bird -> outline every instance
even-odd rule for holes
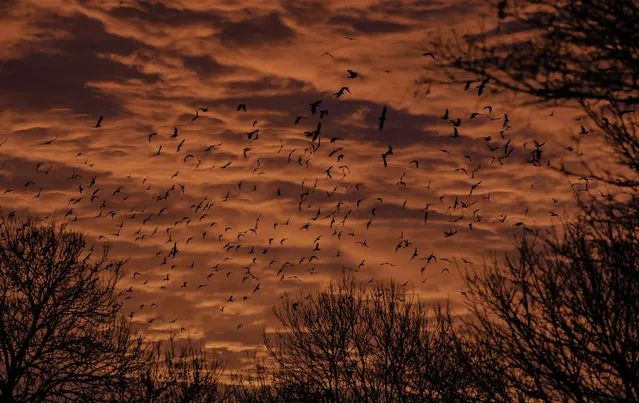
[[[384,167],[387,167],[387,159],[386,159],[388,155],[392,155],[393,153],[391,144],[390,146],[389,144],[388,149],[385,153],[382,154],[383,164],[384,162]]]
[[[379,120],[379,130],[382,130],[386,119],[386,114],[387,110],[386,106],[384,106],[382,112],[382,113],[378,120]]]
[[[427,52],[422,54],[424,55],[422,56],[429,56],[433,58],[434,60],[435,58],[435,57],[433,53],[434,52]]]
[[[49,145],[58,138],[56,137],[58,136],[54,137],[53,139],[46,141],[42,143],[39,144],[41,145]]]
[[[314,114],[317,112],[317,108],[320,104],[322,101],[323,100],[318,100],[310,104],[311,108],[311,113]]]
[[[343,95],[345,91],[349,93],[350,93],[349,87],[341,87],[337,92],[332,95],[336,96],[338,98],[342,96]]]
[[[357,77],[358,75],[358,73],[354,71],[349,69],[348,71],[347,69],[347,71],[349,75],[347,78],[349,79],[353,79]]]
[[[508,4],[508,0],[500,0],[498,4],[498,18],[499,20],[503,20],[506,16],[506,12],[505,10]]]
[[[489,78],[485,78],[477,87],[478,91],[478,95],[481,96],[486,85],[489,81]]]
[[[450,237],[456,234],[457,232],[457,230],[453,231],[452,229],[449,231],[445,231],[444,233],[444,237]]]
[[[158,133],[155,132],[153,133],[148,134],[148,142],[151,143],[151,138],[157,135]]]
[[[246,112],[246,105],[241,103],[237,107],[237,111],[238,111],[242,110]]]
[[[104,117],[102,116],[101,115],[97,121],[96,125],[93,127],[97,128],[101,127],[101,123],[102,123]]]

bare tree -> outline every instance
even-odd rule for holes
[[[437,82],[435,71],[445,71],[447,78],[444,82],[462,83],[470,80],[487,81],[487,87],[532,95],[533,102],[571,102],[583,109],[616,152],[621,162],[635,174],[639,171],[639,140],[637,136],[638,123],[635,107],[639,101],[639,5],[635,0],[522,0],[516,1],[500,0],[495,2],[497,18],[491,28],[476,34],[459,35],[454,30],[451,35],[440,35],[433,38],[429,45],[435,54],[429,79]],[[590,175],[616,185],[637,188],[639,183],[636,177],[612,172],[605,167],[599,167],[596,172],[584,163]]]
[[[144,365],[142,339],[131,337],[128,323],[119,313],[120,306],[116,285],[122,274],[122,261],[108,261],[106,246],[101,257],[93,258],[93,247],[87,250],[82,234],[67,230],[64,225],[42,224],[30,219],[22,223],[14,219],[0,222],[0,402],[62,401],[105,401],[119,394],[126,386],[126,375]]]
[[[469,286],[468,306],[474,315],[466,330],[471,342],[464,346],[464,351],[471,352],[467,357],[467,369],[484,391],[500,397],[503,402],[525,397],[529,401],[552,402],[559,401],[582,402],[639,402],[639,247],[636,235],[637,222],[606,220],[596,221],[584,215],[574,223],[566,224],[562,235],[529,240],[524,237],[518,242],[518,258],[506,258],[505,264],[495,262],[482,273],[467,273],[466,280]],[[495,388],[490,379],[500,379],[506,381]]]
[[[325,401],[335,402],[342,401],[467,401],[477,393],[457,359],[452,341],[453,323],[438,309],[429,309],[414,296],[407,296],[402,287],[393,282],[377,284],[371,287],[355,283],[352,278],[346,277],[317,294],[294,300],[286,298],[281,308],[274,310],[284,329],[264,338],[272,362],[270,372],[278,397],[286,400]]]
[[[190,338],[178,348],[175,336],[171,335],[168,340],[154,342],[148,351],[147,366],[137,373],[135,377],[129,377],[127,401],[134,402],[181,402],[217,402],[226,399],[228,393],[220,382],[223,372],[223,361],[220,357],[209,358],[203,345],[195,347]]]

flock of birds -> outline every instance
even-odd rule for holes
[[[85,208],[98,211],[91,220],[110,220],[113,230],[98,236],[99,241],[114,241],[128,236],[135,244],[157,243],[165,246],[155,252],[153,268],[133,272],[124,293],[126,299],[133,299],[137,290],[152,286],[165,291],[200,289],[229,278],[238,278],[245,292],[230,293],[217,307],[222,313],[228,305],[245,301],[263,291],[262,283],[269,275],[271,280],[301,282],[303,275],[318,274],[318,264],[329,254],[331,259],[344,258],[346,249],[351,256],[354,248],[367,254],[371,247],[365,236],[385,205],[383,195],[369,195],[363,183],[349,183],[348,144],[340,143],[347,139],[323,134],[322,125],[330,111],[322,108],[323,98],[308,103],[308,112],[291,119],[291,126],[297,126],[305,120],[316,118],[310,129],[299,134],[305,145],[304,150],[288,149],[282,140],[276,156],[297,169],[310,169],[313,158],[330,146],[323,158],[329,158],[323,177],[316,177],[313,182],[301,181],[299,192],[293,195],[281,188],[268,189],[269,199],[295,198],[299,217],[309,210],[314,212],[298,227],[290,217],[265,223],[263,214],[258,214],[247,228],[234,228],[225,222],[226,217],[215,212],[217,206],[231,203],[243,193],[257,192],[259,182],[239,181],[218,198],[202,197],[190,205],[189,212],[174,220],[168,218],[176,199],[188,191],[179,178],[184,169],[198,170],[204,163],[209,170],[226,170],[238,161],[252,162],[250,174],[255,176],[266,175],[264,160],[251,155],[261,138],[257,120],[243,135],[245,146],[236,159],[211,162],[200,155],[209,155],[223,148],[222,142],[195,151],[177,126],[168,134],[154,132],[140,138],[155,150],[148,158],[159,158],[168,154],[183,165],[168,178],[172,185],[160,188],[148,178],[127,177],[133,189],[144,188],[150,205],[124,207],[128,201],[127,184],[112,188],[102,184],[98,176],[84,177],[75,170],[66,178],[77,191],[63,211],[64,219],[73,222],[85,217]],[[440,195],[438,209],[454,216],[441,236],[450,239],[463,231],[470,231],[485,217],[477,202],[490,200],[491,193],[478,194],[482,163],[470,155],[464,155],[466,166],[455,169],[469,180],[467,195]],[[459,133],[465,121],[480,118],[502,121],[497,135],[483,137],[491,166],[502,167],[513,154],[514,147],[508,135],[511,128],[508,115],[494,116],[492,106],[487,105],[480,111],[474,112],[466,119],[455,117],[446,109],[439,118],[451,126],[451,137],[458,141],[469,138]],[[411,240],[402,231],[388,250],[407,264],[418,263],[422,277],[429,266],[438,264],[440,273],[446,273],[459,261],[431,252],[423,253],[418,246],[419,240]],[[191,242],[205,242],[219,247],[220,260],[203,268],[187,255]],[[34,188],[32,199],[40,199],[43,188],[34,189],[50,175],[53,163],[35,162],[34,177],[24,183],[24,192]],[[301,256],[284,260],[282,251],[287,247],[289,238],[280,233],[284,227],[287,233],[300,233],[297,242],[308,237],[313,239]],[[534,140],[530,145],[524,143],[529,163],[537,166],[550,165],[550,160],[543,160],[545,143]],[[337,100],[347,96],[360,75],[357,71],[347,70],[345,78],[350,82],[331,95]],[[399,151],[389,144],[377,159],[380,169],[388,168]],[[182,320],[149,313],[142,322],[172,324],[178,324]],[[160,306],[160,301],[144,301],[128,314],[132,317]],[[477,95],[481,97],[490,80],[468,80],[463,89],[468,92],[475,83]],[[383,130],[394,117],[384,105],[379,113],[377,130]],[[341,264],[341,270],[360,272],[369,267],[364,257],[359,263]],[[532,231],[523,221],[508,222],[505,212],[494,221]],[[426,225],[437,201],[424,202],[422,224]],[[196,109],[190,123],[194,125],[210,111],[205,105]],[[350,225],[349,216],[356,213],[367,217],[364,226]],[[405,169],[423,169],[424,162],[413,158]],[[238,114],[250,114],[250,104],[241,103],[235,109]],[[84,159],[85,170],[89,170],[95,165],[81,152],[75,156]],[[101,115],[93,127],[98,130],[109,124]],[[395,184],[406,189],[405,171]],[[327,190],[318,185],[318,180],[330,182],[333,187]],[[178,266],[184,262],[189,278],[185,280]],[[56,137],[38,144],[42,147],[50,146],[57,141]],[[461,264],[472,264],[469,258],[461,257]],[[337,244],[337,248],[324,247],[326,243]],[[388,261],[378,267],[397,265]],[[425,189],[432,192],[430,179]],[[4,189],[4,195],[18,189]],[[408,203],[404,201],[400,209],[405,210]],[[237,323],[235,328],[240,329],[245,323]],[[436,57],[430,51],[423,56]],[[449,150],[441,148],[442,153],[451,154]],[[581,135],[588,131],[581,125]],[[583,179],[587,190],[588,178]],[[552,217],[559,214],[550,210]],[[560,202],[553,197],[553,204]]]

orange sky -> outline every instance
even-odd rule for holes
[[[513,236],[523,232],[517,221],[531,228],[544,228],[566,216],[575,206],[570,184],[583,182],[528,163],[534,139],[545,143],[543,162],[575,164],[577,150],[607,162],[595,139],[587,135],[577,144],[579,110],[564,108],[545,109],[513,106],[522,99],[499,96],[456,87],[434,86],[417,94],[415,82],[431,59],[422,55],[427,37],[456,25],[465,30],[476,30],[484,12],[482,1],[228,1],[174,0],[162,2],[57,0],[9,1],[0,7],[0,205],[4,214],[52,216],[69,221],[95,242],[110,241],[114,257],[127,257],[129,274],[122,287],[134,289],[125,305],[137,326],[159,332],[186,327],[193,338],[203,338],[209,347],[217,347],[234,368],[262,339],[262,331],[276,325],[271,309],[283,294],[308,293],[351,266],[361,280],[394,278],[408,283],[427,300],[460,302],[462,258],[480,268],[491,250],[511,251]],[[314,131],[320,116],[311,114],[309,104],[319,99],[329,114],[321,119],[321,146],[311,155],[305,131]],[[460,137],[454,139],[452,122],[440,118],[448,107],[450,119],[461,118]],[[503,155],[506,142],[515,150],[500,164],[492,158]],[[384,105],[388,108],[384,130],[376,127]],[[504,112],[508,114],[510,127],[501,139]],[[352,91],[339,98],[331,95],[344,85]],[[162,265],[175,241],[179,253]],[[380,154],[393,147],[385,169]],[[401,235],[412,244],[395,251]],[[247,140],[247,133],[258,128],[259,139]],[[193,121],[196,108],[209,108]],[[420,260],[433,253],[438,263]],[[300,194],[308,190],[308,198],[299,206]],[[424,223],[424,207],[429,203],[429,219]],[[101,128],[93,128],[99,116],[104,116]],[[360,74],[348,80],[347,68]],[[175,185],[167,199],[156,200]],[[297,115],[309,117],[294,126]],[[240,102],[248,111],[235,111]],[[492,105],[491,115],[481,108]],[[277,274],[285,262],[293,263]],[[178,138],[169,138],[177,127]]]

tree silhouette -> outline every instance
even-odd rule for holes
[[[465,273],[470,290],[467,303],[474,320],[467,322],[466,339],[457,340],[466,353],[467,369],[484,392],[493,394],[497,401],[512,401],[522,397],[530,401],[552,402],[556,401],[587,402],[639,402],[639,269],[639,245],[636,237],[637,217],[621,221],[607,220],[596,221],[582,215],[573,223],[565,225],[562,235],[529,240],[524,237],[518,243],[518,258],[506,258],[505,264],[495,262],[482,273]],[[496,386],[490,382],[493,378],[505,381]]]
[[[284,328],[269,336],[265,335],[265,343],[272,363],[267,368],[279,399],[290,401],[448,401],[465,401],[477,393],[454,352],[453,325],[439,309],[430,310],[414,296],[408,296],[396,282],[378,283],[370,287],[355,283],[351,277],[345,277],[338,283],[331,283],[327,289],[306,297],[292,300],[287,297],[275,313]]]
[[[493,28],[476,34],[460,35],[454,30],[451,36],[440,35],[433,38],[428,45],[436,52],[435,60],[430,66],[431,73],[443,70],[448,78],[442,82],[464,83],[468,80],[488,80],[488,86],[494,89],[503,89],[531,95],[533,102],[570,102],[578,104],[587,114],[616,152],[622,164],[630,168],[635,175],[639,170],[639,142],[637,132],[636,106],[639,101],[639,5],[635,0],[523,0],[512,2],[501,0],[497,3],[498,24]],[[589,175],[620,186],[638,188],[639,182],[635,177],[614,173],[607,167],[600,167],[595,171],[584,162]],[[429,74],[432,81],[442,81]]]
[[[42,224],[30,219],[24,222],[11,219],[0,222],[0,402],[62,401],[105,401],[121,392],[126,385],[126,375],[144,366],[142,339],[131,337],[128,323],[118,312],[120,307],[116,285],[122,274],[122,261],[108,261],[106,246],[101,256],[93,259],[93,247],[87,250],[82,234],[67,230],[65,225]]]
[[[203,346],[194,346],[190,338],[178,348],[175,337],[171,335],[166,341],[159,341],[152,343],[152,348],[148,349],[147,365],[134,376],[130,376],[127,388],[126,402],[164,402],[168,403],[189,402],[216,402],[225,400],[227,391],[222,387],[220,381],[223,370],[223,362],[218,356],[214,359],[209,358]]]

